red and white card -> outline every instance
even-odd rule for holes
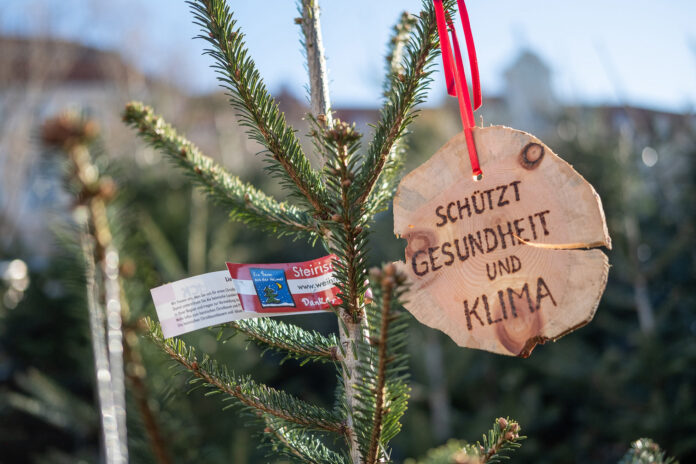
[[[328,309],[341,303],[338,297],[339,290],[333,276],[333,266],[334,254],[313,260],[294,263],[252,264],[226,263],[243,310],[260,313],[310,312]]]

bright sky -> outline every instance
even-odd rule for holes
[[[696,106],[696,2],[692,0],[655,1],[651,0],[576,1],[544,0],[469,0],[468,6],[477,47],[484,93],[495,94],[503,89],[502,73],[522,47],[534,50],[553,70],[555,91],[563,100],[614,104],[624,100],[631,104],[685,112]],[[197,32],[184,0],[0,0],[0,31],[7,33],[47,33],[119,50],[139,66],[198,92],[215,90],[215,74],[208,68],[211,59],[200,56],[204,42],[190,40]],[[417,13],[422,3],[418,0],[322,0],[322,23],[334,106],[376,106],[380,98],[384,55],[391,27],[403,9]],[[299,28],[292,22],[297,13],[293,0],[229,0],[246,34],[252,54],[271,90],[284,84],[298,95],[303,95],[306,78],[298,40]],[[441,74],[430,98],[436,104],[443,94]]]

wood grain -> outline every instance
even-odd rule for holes
[[[401,267],[412,283],[405,307],[423,324],[445,331],[458,345],[510,355],[528,356],[536,344],[555,339],[589,322],[593,316],[605,287],[609,267],[607,258],[600,250],[578,250],[611,245],[600,198],[591,186],[568,164],[532,135],[505,127],[474,128],[474,137],[484,177],[476,183],[471,177],[464,133],[459,133],[426,162],[403,179],[394,201],[394,232],[408,241]]]

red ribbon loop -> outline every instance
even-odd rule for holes
[[[472,129],[475,125],[473,111],[479,108],[482,103],[480,83],[477,58],[467,10],[464,0],[457,0],[465,37],[471,73],[474,104],[472,108],[461,52],[454,25],[449,15],[446,16],[442,0],[434,0],[436,19],[442,54],[444,71],[449,96],[457,96],[469,154],[474,180],[480,180],[482,176],[474,141]],[[452,37],[452,45],[447,34],[448,26]],[[451,51],[454,47],[454,55]]]

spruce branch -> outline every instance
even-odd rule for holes
[[[287,235],[312,239],[317,238],[318,232],[315,219],[293,206],[279,202],[236,177],[231,175],[222,167],[210,158],[202,154],[195,145],[177,133],[175,129],[149,107],[139,102],[132,102],[127,104],[123,115],[124,121],[138,130],[139,136],[166,155],[179,166],[185,169],[207,192],[212,199],[229,208],[231,218],[271,232],[279,236]]]
[[[379,121],[375,128],[374,137],[369,147],[354,186],[360,192],[359,201],[362,202],[370,196],[396,143],[404,134],[407,127],[413,120],[417,113],[416,106],[424,101],[431,80],[430,76],[433,70],[432,62],[438,52],[437,26],[432,1],[423,1],[424,8],[413,27],[413,31],[405,47],[403,69],[391,83],[391,87],[387,91],[386,102],[381,112]],[[445,7],[449,12],[454,6],[454,0],[445,0]]]
[[[45,122],[41,131],[42,140],[45,145],[62,152],[69,166],[69,181],[78,193],[74,213],[78,223],[84,266],[91,339],[94,357],[94,366],[101,419],[104,456],[107,463],[119,463],[128,461],[128,452],[126,422],[126,401],[123,356],[122,321],[120,284],[118,278],[118,253],[113,245],[106,205],[116,192],[114,182],[109,178],[102,178],[91,159],[90,148],[98,134],[97,124],[73,113],[64,113]]]
[[[331,214],[330,220],[325,223],[331,238],[327,245],[331,252],[338,256],[334,263],[334,275],[342,295],[341,307],[344,315],[357,323],[363,318],[362,301],[365,290],[365,248],[367,244],[367,234],[365,227],[367,219],[362,206],[357,200],[356,191],[353,187],[357,166],[358,152],[362,135],[356,131],[355,126],[336,119],[332,128],[323,131],[322,148],[327,157],[325,171],[328,196],[327,203],[328,210]]]
[[[641,438],[630,444],[632,446],[617,464],[678,464],[678,461],[673,457],[668,457],[666,452],[662,450],[658,444],[649,438]]]
[[[355,424],[356,432],[360,438],[361,450],[364,462],[368,464],[375,464],[387,458],[386,453],[389,441],[399,432],[401,425],[399,421],[406,409],[408,400],[406,339],[407,321],[404,313],[400,311],[400,298],[405,291],[405,276],[397,272],[394,264],[388,264],[381,269],[375,268],[370,271],[370,278],[374,299],[373,304],[367,306],[367,325],[369,332],[369,337],[359,343],[359,367],[360,377],[357,388],[359,406]]]
[[[324,245],[337,257],[334,261],[334,277],[341,294],[341,303],[338,312],[341,366],[343,397],[338,408],[345,418],[348,432],[346,439],[351,463],[361,464],[360,442],[355,429],[355,420],[357,401],[356,383],[358,379],[357,343],[362,337],[362,329],[364,322],[363,304],[365,291],[365,273],[367,234],[365,227],[366,218],[361,204],[357,202],[356,194],[352,186],[355,176],[357,156],[361,136],[355,129],[355,125],[350,125],[336,119],[330,128],[318,124],[315,140],[327,160],[324,168],[327,196],[327,208],[331,215],[329,220],[323,224],[329,232],[324,236]]]
[[[302,364],[311,361],[325,362],[338,360],[338,341],[334,335],[324,336],[315,331],[307,331],[293,324],[286,323],[269,318],[255,318],[229,322],[229,327],[244,335],[261,347],[270,350],[286,354],[286,359],[294,359],[303,360]]]
[[[287,125],[284,114],[280,112],[277,104],[268,91],[244,42],[244,37],[240,30],[235,28],[236,22],[229,7],[224,0],[189,0],[188,3],[195,18],[194,23],[201,27],[203,34],[197,36],[212,45],[205,53],[213,57],[217,63],[212,67],[218,72],[218,79],[223,87],[227,89],[231,104],[237,110],[241,125],[246,127],[249,137],[264,146],[270,157],[268,170],[271,174],[280,179],[283,184],[298,200],[303,202],[315,214],[325,218],[324,204],[325,196],[324,188],[318,173],[313,169],[302,149],[293,129]]]
[[[379,447],[385,410],[384,397],[384,390],[386,385],[387,357],[387,344],[389,337],[389,332],[390,314],[392,307],[392,301],[395,281],[392,276],[387,275],[382,279],[381,286],[381,306],[379,340],[372,343],[377,343],[378,354],[377,359],[377,375],[375,388],[376,398],[372,431],[370,438],[370,442],[369,449],[367,453],[367,462],[371,464],[378,460]],[[387,269],[393,274],[394,270],[393,265]]]
[[[395,81],[400,80],[399,76],[404,70],[403,59],[404,61],[404,52],[413,27],[417,21],[417,17],[405,11],[403,11],[397,23],[393,27],[388,46],[388,53],[385,60],[386,70],[386,77],[383,85],[383,89],[386,97],[392,91]]]
[[[326,129],[320,126],[317,141],[326,157],[326,163],[324,169],[327,188],[329,210],[332,214],[330,220],[325,223],[327,230],[325,245],[337,258],[334,262],[334,276],[341,294],[341,303],[337,311],[339,326],[340,351],[343,396],[339,406],[346,420],[349,432],[347,440],[351,463],[357,464],[361,462],[360,445],[354,427],[355,421],[357,366],[357,341],[362,338],[362,329],[364,321],[363,302],[365,287],[365,250],[367,242],[367,235],[362,207],[357,202],[351,186],[355,178],[357,152],[361,136],[356,130],[354,126],[335,119],[333,127]]]
[[[129,309],[121,277],[121,268],[117,241],[120,231],[112,216],[115,209],[113,202],[117,189],[112,179],[99,174],[90,152],[98,133],[95,123],[72,114],[66,113],[46,122],[42,128],[42,138],[45,145],[60,149],[69,161],[72,184],[78,193],[75,215],[82,230],[80,235],[86,269],[87,304],[89,313],[97,376],[97,383],[103,423],[107,462],[127,461],[126,406],[125,386],[126,382],[135,400],[148,436],[152,453],[158,463],[167,464],[171,461],[156,415],[150,406],[145,379],[145,374],[134,328],[127,324]],[[114,451],[115,447],[121,448],[119,454]]]
[[[375,214],[386,209],[391,201],[399,179],[399,174],[404,164],[404,158],[406,150],[405,133],[394,142],[386,158],[380,179],[373,189],[367,201],[371,214]],[[389,49],[386,59],[386,75],[383,86],[385,96],[389,96],[399,81],[404,72],[404,52],[417,18],[407,12],[403,12],[398,22],[394,27],[389,43]]]
[[[165,339],[159,325],[148,320],[149,336],[169,357],[191,373],[194,377],[190,382],[195,385],[200,384],[209,390],[208,395],[220,393],[228,394],[228,399],[235,400],[235,404],[248,408],[262,414],[267,414],[300,426],[304,429],[334,433],[344,437],[347,433],[345,425],[336,414],[317,406],[302,401],[286,393],[255,382],[248,377],[238,377],[232,374],[224,367],[207,357],[201,360],[197,358],[195,350],[176,338]]]
[[[505,454],[513,451],[522,445],[518,442],[527,437],[520,437],[519,433],[521,429],[517,422],[502,417],[497,419],[494,425],[483,438],[482,442],[476,442],[482,455],[482,463],[487,464],[499,463],[508,458]]]
[[[463,441],[453,440],[443,446],[429,451],[426,457],[417,461],[411,459],[406,461],[406,464],[490,464],[499,463],[509,458],[506,454],[520,447],[520,441],[526,437],[519,437],[520,426],[517,422],[500,417],[496,420],[492,428],[483,437],[483,441],[470,444]]]
[[[301,15],[299,19],[303,36],[302,43],[304,47],[309,75],[310,100],[312,113],[318,117],[323,116],[328,127],[333,126],[328,83],[328,77],[320,25],[320,12],[318,0],[299,0],[298,5],[298,10]]]
[[[358,343],[363,337],[363,330],[365,325],[364,308],[367,237],[366,223],[368,219],[362,204],[357,201],[358,192],[353,188],[357,166],[357,152],[360,145],[361,135],[356,131],[355,127],[339,120],[335,120],[331,128],[318,127],[318,135],[316,140],[326,157],[326,163],[324,169],[328,197],[327,204],[331,217],[324,224],[328,232],[325,236],[325,246],[338,257],[334,260],[334,276],[341,294],[341,303],[338,309],[342,383],[344,396],[339,408],[345,416],[349,431],[347,439],[351,462],[357,464],[362,462],[359,437],[354,427],[358,404],[357,397],[358,365]]]
[[[283,453],[294,461],[303,463],[322,464],[347,464],[346,459],[341,455],[329,449],[316,437],[307,433],[288,422],[269,415],[264,415],[265,425],[263,438],[269,442],[271,446],[271,451],[274,456],[279,452]]]
[[[328,230],[326,247],[338,258],[334,262],[334,276],[341,294],[341,303],[338,309],[339,323],[339,336],[341,344],[341,368],[344,397],[340,408],[346,418],[349,431],[347,439],[351,462],[357,464],[362,462],[359,437],[355,430],[357,407],[358,353],[357,344],[363,337],[363,329],[365,321],[363,306],[365,290],[365,284],[367,232],[365,228],[366,217],[361,204],[357,202],[355,191],[351,187],[355,177],[357,153],[361,136],[353,126],[336,119],[332,128],[321,131],[322,150],[326,155],[325,175],[328,195],[328,207],[332,214],[330,220],[325,225]]]

